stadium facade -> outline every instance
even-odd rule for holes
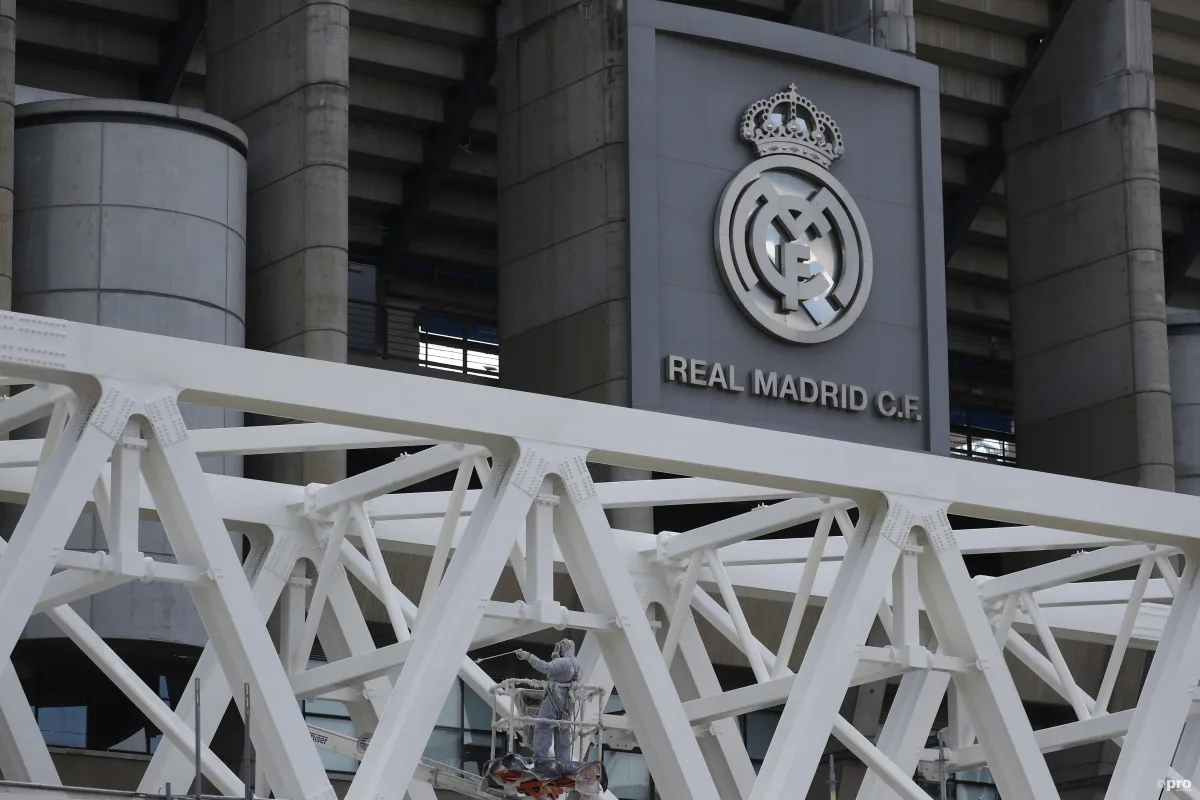
[[[1200,189],[1200,4],[1192,0],[734,0],[685,4],[639,0],[177,0],[0,0],[0,219],[0,308],[48,317],[964,459],[1167,491],[1200,494]],[[12,659],[64,783],[119,789],[138,787],[162,732],[86,663],[59,629],[35,616]],[[164,701],[181,704],[206,633],[179,584],[130,582],[73,605]],[[330,484],[392,461],[401,451],[381,449],[209,457],[206,471],[302,485]],[[425,752],[437,761],[472,770],[485,760],[490,708],[457,682]],[[1062,798],[1103,798],[1118,749],[1101,741],[1047,757]],[[649,533],[695,529],[730,514],[707,506],[609,509],[613,528]],[[850,690],[841,711],[866,738],[878,738],[899,682],[883,680]],[[1071,706],[1018,664],[1013,674],[1035,728],[1073,721]],[[640,753],[615,750],[607,757],[617,798],[652,798],[656,789]],[[1110,646],[1076,639],[1061,646],[1081,688],[1100,687]],[[725,689],[755,682],[745,656],[718,633],[701,630]],[[1150,657],[1134,650],[1110,690],[1113,708],[1131,708],[1142,690]],[[758,768],[780,715],[768,708],[741,716],[737,729]],[[999,576],[1058,558],[1061,552],[973,555],[972,572]],[[774,599],[742,599],[750,626],[778,642],[788,609]],[[395,587],[419,598],[429,558],[386,553]],[[284,420],[185,405],[189,428],[268,424]],[[832,738],[828,747],[841,798],[853,797],[867,770]],[[328,730],[356,730],[343,703],[304,699],[305,718]],[[358,597],[377,645],[396,642],[385,605],[359,586]],[[241,761],[241,720],[229,709],[212,747],[235,770]],[[987,770],[957,774],[959,797],[998,797]],[[104,541],[95,516],[83,515],[67,547],[88,552]],[[173,559],[160,525],[140,522],[140,551]],[[667,475],[613,466],[592,471],[601,482],[661,478]],[[326,768],[342,782],[358,765],[353,758],[323,752]],[[515,658],[488,661],[493,678],[517,675]],[[576,608],[576,588],[558,574],[554,594]],[[516,598],[522,591],[510,570],[498,592]],[[816,523],[776,531],[778,536],[812,536]],[[410,488],[448,492],[449,475]],[[956,710],[945,701],[933,729],[949,725]],[[13,438],[40,438],[45,429],[30,425]],[[528,640],[548,651],[554,630]],[[767,205],[780,223],[752,221]],[[878,623],[869,644],[888,640]]]

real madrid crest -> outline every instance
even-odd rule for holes
[[[809,344],[827,341],[846,331],[861,313],[872,283],[872,256],[870,242],[861,214],[847,191],[827,170],[845,152],[842,137],[832,117],[820,111],[793,86],[748,108],[742,118],[741,138],[754,145],[759,158],[732,179],[721,196],[716,219],[716,244],[723,280],[748,316],[762,329],[786,341]]]

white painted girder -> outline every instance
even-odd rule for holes
[[[588,403],[385,371],[4,312],[5,348],[0,351],[0,372],[49,383],[84,385],[94,374],[136,383],[178,386],[183,401],[317,422],[346,425],[488,447],[497,437],[560,443],[587,451],[593,462],[715,479],[834,497],[868,496],[881,492],[935,499],[951,504],[953,513],[1172,546],[1184,545],[1200,537],[1200,498],[922,454]],[[20,353],[42,352],[43,358],[27,359]],[[394,398],[405,397],[401,413]]]
[[[1111,612],[1091,606],[1115,604],[1127,599],[1127,582],[1096,581],[1042,590],[1037,597],[1047,612],[1047,620],[1057,635],[1110,644],[1119,629],[1121,610]],[[299,526],[299,509],[303,502],[303,488],[219,475],[206,475],[223,516],[233,529],[252,530],[259,524],[283,528]],[[755,567],[729,567],[728,572],[740,595],[790,602],[804,563],[779,563]],[[433,552],[441,525],[439,519],[432,518],[374,522],[381,547],[386,550],[427,556]],[[1091,536],[1080,542],[1080,535],[1042,529],[1004,528],[959,532],[972,546],[963,553],[1001,552],[1000,543],[1006,535],[1024,536],[1036,531],[1047,536],[1050,547],[1072,547],[1104,541]],[[680,496],[672,486],[659,495],[634,487],[627,495],[624,483],[596,485],[605,507],[622,507],[630,495],[642,495],[636,502],[652,503],[660,496],[674,503]],[[33,468],[0,469],[0,498],[15,502],[24,502],[33,478]],[[815,580],[811,602],[822,605],[836,574],[837,563],[822,564]],[[637,551],[653,551],[655,537],[635,532],[617,532],[622,546]],[[729,563],[729,552],[749,544],[762,544],[778,550],[798,552],[795,541],[746,542],[721,551],[723,562]],[[1159,578],[1151,581],[1146,601],[1169,600],[1171,596]],[[106,587],[80,577],[72,599],[77,599]],[[707,481],[696,480],[687,495],[688,502],[698,502]],[[153,499],[142,493],[143,516],[157,516]],[[844,539],[830,536],[827,551],[844,552]],[[714,488],[719,499],[733,495],[739,502],[741,498],[723,485]],[[1088,606],[1077,613],[1055,608],[1074,605]],[[66,578],[56,574],[47,586],[62,585]],[[561,554],[556,550],[556,568],[562,572]],[[648,481],[627,483],[671,484],[675,481]],[[1146,647],[1144,640],[1134,639],[1132,647]],[[113,576],[111,586],[127,580]],[[398,494],[379,499],[406,498]],[[459,524],[460,534],[466,523],[465,517]],[[690,479],[676,479],[681,485]],[[805,552],[809,540],[803,540]]]
[[[0,372],[94,390],[96,377],[156,399],[182,387],[183,399],[313,422],[256,431],[178,432],[160,415],[142,467],[147,481],[132,481],[134,460],[119,460],[112,523],[116,541],[132,542],[132,507],[151,519],[162,512],[182,565],[132,576],[129,560],[67,555],[29,571],[67,529],[101,477],[93,505],[109,512],[107,452],[123,430],[122,410],[80,414],[42,465],[43,482],[30,497],[40,444],[0,442],[0,497],[31,503],[11,547],[23,555],[0,558],[0,577],[19,581],[24,597],[0,579],[0,600],[18,600],[17,612],[39,611],[131,578],[181,581],[192,590],[225,669],[266,688],[254,737],[275,791],[308,799],[328,795],[293,699],[334,690],[351,705],[356,727],[378,727],[350,797],[428,796],[427,786],[408,783],[444,693],[437,687],[457,673],[484,696],[492,683],[465,655],[469,647],[526,635],[558,613],[549,605],[496,604],[488,589],[511,558],[527,592],[548,600],[550,570],[569,573],[586,611],[563,614],[560,622],[591,629],[592,674],[611,673],[632,711],[610,723],[634,731],[664,796],[776,798],[808,779],[831,731],[873,766],[874,785],[911,797],[912,744],[928,730],[928,708],[952,675],[1002,787],[1019,797],[1051,798],[1040,736],[1030,731],[961,554],[1046,549],[1103,549],[983,583],[984,603],[1024,592],[1026,611],[1005,618],[1016,630],[1040,632],[1053,658],[1024,652],[1036,672],[1090,714],[1053,642],[1055,637],[1166,647],[1180,657],[1166,681],[1174,686],[1195,661],[1194,633],[1182,621],[1191,610],[1195,571],[1177,577],[1164,556],[1200,537],[1199,502],[1189,498],[812,439],[414,378],[4,314],[11,326],[0,334]],[[233,607],[268,604],[231,565],[226,527],[251,533],[269,525],[282,540],[315,555],[307,516],[366,500],[346,512],[356,520],[318,571],[335,577],[349,570],[387,606],[401,645],[375,650],[346,583],[313,609],[339,661],[315,671],[301,669],[303,586],[288,588],[286,651],[292,687],[257,621],[237,620]],[[643,612],[648,602],[643,571],[668,581],[689,575],[660,560],[705,550],[711,569],[690,569],[696,592],[675,605],[674,616],[694,609],[750,655],[762,684],[717,694],[711,682],[699,698],[681,703]],[[436,443],[414,461],[313,490],[199,473],[197,452],[278,452]],[[744,541],[829,511],[824,496],[851,498],[834,512],[841,520],[849,503],[871,508],[885,494],[917,515],[932,541],[921,554],[899,555],[907,534],[880,524],[851,541],[830,536],[814,555],[809,541]],[[789,700],[763,774],[751,786],[703,760],[738,758],[728,743],[701,751],[692,728]],[[784,502],[668,539],[609,529],[602,508],[756,500]],[[799,606],[825,606],[802,667],[795,675],[759,639],[740,607],[746,597],[792,602],[800,588]],[[521,441],[537,458],[497,464],[487,490],[372,496],[455,467],[473,447],[501,453]],[[903,674],[906,691],[874,745],[836,715],[846,687]],[[436,547],[451,560],[443,581],[431,577],[420,610],[391,585],[380,551],[433,555]],[[563,475],[552,543],[540,521],[532,550],[517,539],[546,472]],[[1154,742],[1161,752],[1182,725],[1175,688],[1150,693],[1132,719],[1164,725]],[[1150,544],[1163,579],[1143,580],[1143,602],[1126,610],[1130,581],[1079,581],[1146,560]],[[594,485],[584,460],[702,477]],[[1173,766],[1131,736],[1118,771],[1125,785]],[[956,532],[927,509],[936,507],[1030,525]],[[878,615],[895,648],[862,648],[866,630]],[[927,619],[949,650],[932,660],[918,641]],[[0,647],[14,638],[23,622],[0,619]],[[277,576],[276,598],[292,574],[291,565]],[[44,343],[36,363],[16,355]],[[670,606],[674,598],[660,587],[650,594]],[[1177,766],[1191,775],[1195,760],[1187,754]],[[667,632],[669,652],[685,631]],[[379,399],[403,395],[403,408]]]

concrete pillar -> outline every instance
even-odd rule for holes
[[[1200,311],[1182,312],[1172,312],[1168,319],[1169,347],[1172,398],[1173,442],[1175,465],[1175,491],[1200,496]]]
[[[349,15],[348,0],[298,0],[288,3],[248,3],[241,0],[212,0],[207,34],[209,110],[238,124],[249,135],[247,277],[247,345],[258,349],[332,361],[347,361]],[[274,458],[261,476],[294,483],[331,482],[345,476],[345,452]]]
[[[629,405],[628,209],[626,143],[627,80],[624,3],[616,0],[583,3],[558,3],[558,12],[531,11],[528,4],[509,2],[500,7],[497,71],[500,218],[499,227],[499,311],[501,339],[501,381],[510,388],[625,406]],[[614,527],[650,532],[654,529],[650,509],[628,509],[609,513]],[[596,480],[650,479],[644,470],[597,470]]]
[[[801,0],[790,23],[807,29],[820,31],[862,43],[909,55],[916,55],[916,29],[913,0]]]
[[[1019,465],[1026,468],[1167,490],[1174,490],[1171,396],[1165,311],[1150,7],[1148,0],[1077,0],[1071,7],[1005,128],[1009,261]],[[1103,744],[1058,753],[1048,760],[1065,798],[1101,797],[1115,754]],[[1129,654],[1112,709],[1131,706],[1137,693],[1140,653]],[[1087,645],[1063,650],[1072,671],[1081,676],[1108,656]],[[1029,565],[1028,556],[1004,559],[1009,570]]]
[[[14,148],[15,57],[16,35],[16,0],[0,0],[0,309],[10,309],[12,296],[12,243]]]
[[[1167,350],[1150,8],[1149,0],[1080,0],[1073,4],[1006,128],[1009,260],[1019,464],[1026,468],[1167,490],[1174,490],[1170,385]]]
[[[534,4],[509,3],[501,7],[497,72],[499,170],[499,304],[502,381],[513,388],[618,405],[629,405],[628,284],[629,280],[626,173],[626,72],[624,3],[617,0],[571,4],[551,15],[521,17],[522,7]]]

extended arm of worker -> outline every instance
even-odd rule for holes
[[[566,682],[570,680],[574,673],[574,664],[571,658],[560,658],[547,662],[525,651],[519,651],[518,655],[528,662],[533,668],[553,681]]]

